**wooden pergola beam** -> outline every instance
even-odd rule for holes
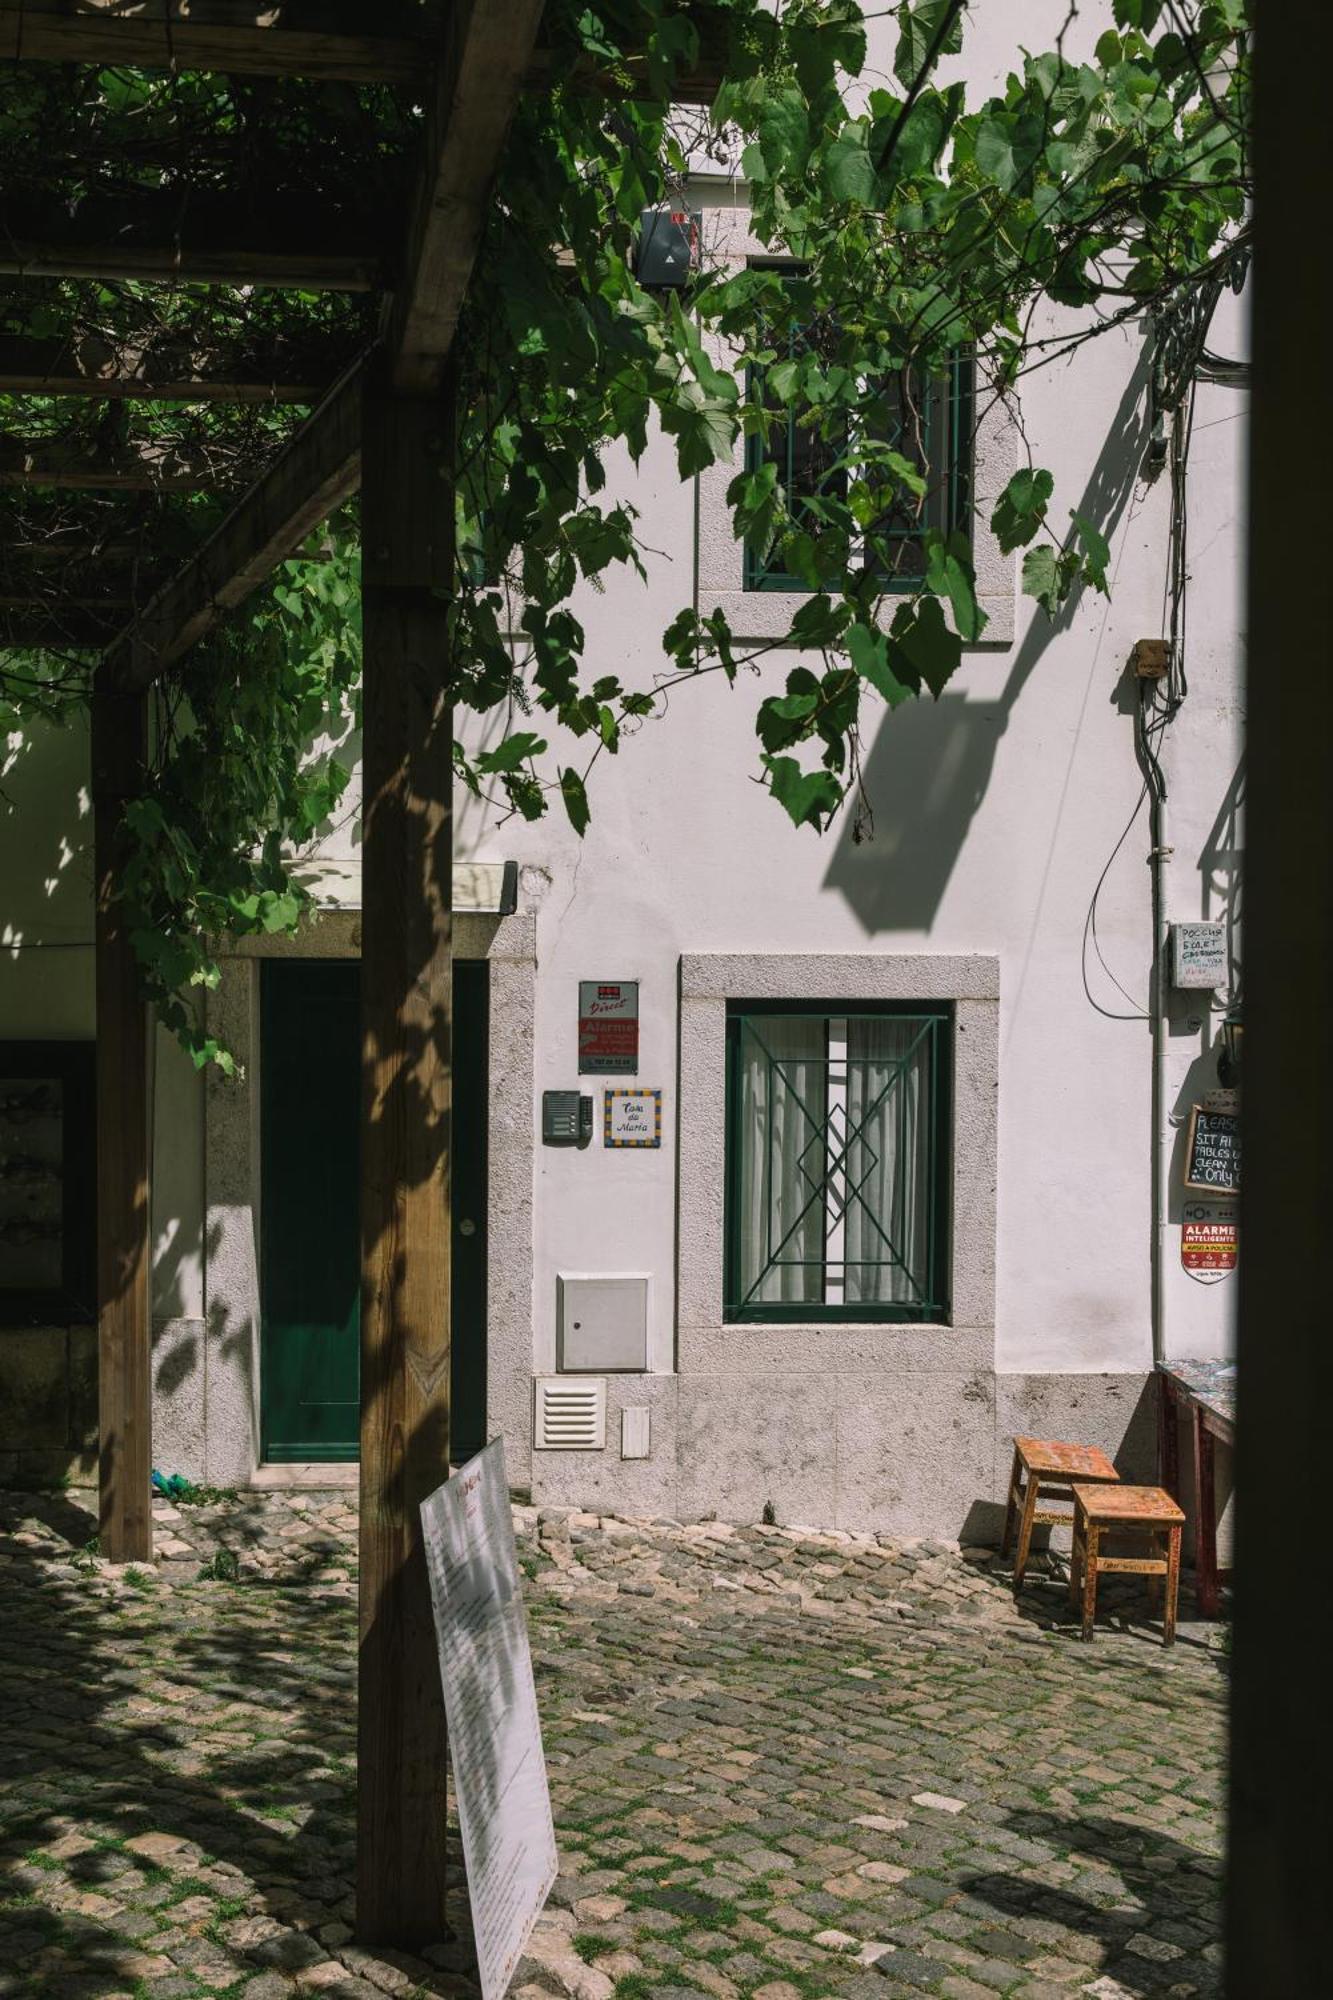
[[[155,338],[137,345],[84,336],[64,340],[0,334],[0,394],[101,399],[244,403],[315,403],[347,359],[346,342],[336,358],[331,344],[328,365],[312,366],[312,353],[248,352],[241,343],[207,352],[192,352],[188,340]]]
[[[393,233],[385,230],[383,217],[360,199],[356,164],[349,161],[346,184],[324,196],[277,191],[264,200],[189,184],[190,161],[184,154],[179,161],[180,184],[111,195],[89,194],[69,208],[58,200],[22,192],[0,194],[0,275],[23,278],[65,277],[356,292],[382,288],[390,278],[383,252]]]
[[[385,278],[377,251],[351,242],[345,249],[292,248],[272,250],[246,247],[243,235],[230,244],[162,241],[137,244],[99,235],[57,242],[11,230],[0,233],[0,276],[31,279],[56,277],[99,280],[360,293],[380,288]]]
[[[236,483],[235,460],[228,466],[228,454],[186,444],[128,443],[97,456],[90,456],[83,445],[57,439],[32,441],[0,437],[0,489],[27,488],[180,492],[221,490]]]
[[[0,653],[11,652],[48,651],[58,653],[88,653],[94,658],[103,651],[123,619],[88,610],[71,609],[63,603],[54,608],[33,606],[0,611]]]
[[[167,575],[160,563],[150,567],[121,559],[101,561],[91,557],[58,566],[6,560],[0,568],[0,616],[15,613],[31,616],[60,616],[67,610],[100,622],[106,639],[112,639],[139,607],[145,605]]]
[[[282,0],[0,0],[0,59],[299,77],[317,81],[420,87],[431,56],[421,11],[391,5],[367,7],[286,3]]]
[[[458,8],[437,69],[436,87],[428,112],[424,165],[412,211],[403,281],[395,296],[388,346],[393,388],[416,394],[429,393],[439,386],[484,227],[486,207],[507,129],[533,57],[543,0],[470,0]]]
[[[361,365],[347,373],[183,569],[152,600],[107,656],[106,670],[112,685],[145,687],[229,611],[242,602],[325,519],[356,492],[360,477]]]
[[[367,33],[365,9],[350,5],[320,7],[307,0],[153,0],[0,0],[0,59],[213,72],[393,86],[425,96],[438,46],[438,29],[422,11],[393,6],[376,9],[376,33]],[[554,80],[609,98],[633,96],[643,88],[634,58],[614,77],[587,60],[571,73],[565,55],[534,47],[522,78],[524,90],[548,90]],[[722,74],[722,59],[705,49],[693,70],[676,78],[676,98],[682,103],[711,103]]]
[[[79,595],[55,590],[40,591],[34,588],[16,591],[0,589],[0,618],[12,612],[29,613],[40,612],[55,616],[66,611],[102,619],[106,630],[111,628],[116,617],[132,609],[133,601],[128,593]]]

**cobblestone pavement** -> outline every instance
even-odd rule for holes
[[[878,2000],[930,1992],[958,1999],[1214,1995],[1219,1989],[1218,1907],[1225,1682],[1222,1630],[1184,1620],[1176,1648],[1163,1650],[1129,1587],[1113,1592],[1091,1648],[1072,1631],[1061,1574],[1041,1564],[1016,1604],[991,1554],[777,1528],[633,1522],[516,1510],[563,1874],[516,1983],[522,2000],[562,1993],[575,2000]],[[0,1995],[75,2000],[181,2000],[197,1994],[371,2000],[384,1993],[474,2000],[465,1934],[420,1959],[364,1953],[352,1943],[355,1561],[354,1494],[246,1495],[202,1508],[158,1507],[158,1564],[114,1571],[87,1548],[94,1525],[81,1496],[0,1497]]]

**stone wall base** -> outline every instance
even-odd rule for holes
[[[1156,1462],[1156,1393],[1147,1374],[1000,1375],[977,1369],[961,1372],[741,1375],[613,1376],[607,1379],[606,1450],[598,1453],[542,1451],[531,1454],[534,1503],[687,1520],[758,1521],[768,1507],[779,1524],[943,1538],[971,1544],[999,1542],[1015,1432],[1090,1442],[1109,1452],[1125,1480],[1152,1481]],[[621,1459],[622,1410],[645,1406],[650,1410],[650,1457]]]

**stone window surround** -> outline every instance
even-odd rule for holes
[[[677,1367],[683,1373],[822,1371],[882,1366],[905,1372],[993,1368],[995,1312],[999,960],[982,955],[862,954],[685,954],[680,959],[680,1038],[678,1104]],[[953,1003],[955,1020],[950,1321],[941,1322],[723,1322],[726,1019],[728,1002],[768,1000],[858,1003],[914,1000]]]
[[[208,1405],[210,1477],[217,1483],[244,1484],[254,1476],[260,1455],[259,1232],[260,1203],[259,1020],[258,960],[265,959],[358,959],[361,947],[361,912],[355,908],[319,911],[295,934],[246,938],[222,959],[220,988],[209,999],[209,1014],[248,1075],[241,1086],[211,1071],[207,1080],[205,1139],[205,1311],[209,1356]],[[498,917],[460,912],[452,923],[456,958],[487,961],[491,966],[488,1158],[487,1434],[503,1434],[510,1482],[524,1486],[530,1478],[531,1428],[534,1140],[532,1110],[535,1055],[536,919],[532,914]]]
[[[810,593],[743,589],[743,547],[734,537],[726,490],[744,465],[744,439],[739,440],[731,461],[710,467],[698,476],[697,601],[701,616],[722,608],[737,638],[749,641],[782,636]],[[1004,555],[988,524],[993,506],[1017,467],[1018,430],[1005,405],[978,380],[976,394],[978,413],[972,477],[973,551],[978,602],[989,620],[977,647],[1010,645],[1015,635],[1016,557]],[[772,251],[750,232],[746,183],[736,180],[691,183],[690,199],[704,210],[704,257],[707,264],[739,269],[752,260],[772,260]],[[732,361],[725,341],[710,335],[704,343],[714,364],[725,369]],[[888,599],[883,621],[891,619],[897,600]]]

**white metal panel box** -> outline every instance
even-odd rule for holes
[[[558,1365],[561,1372],[643,1372],[647,1369],[648,1274],[560,1273],[557,1278],[558,1296],[557,1324],[559,1348]]]

